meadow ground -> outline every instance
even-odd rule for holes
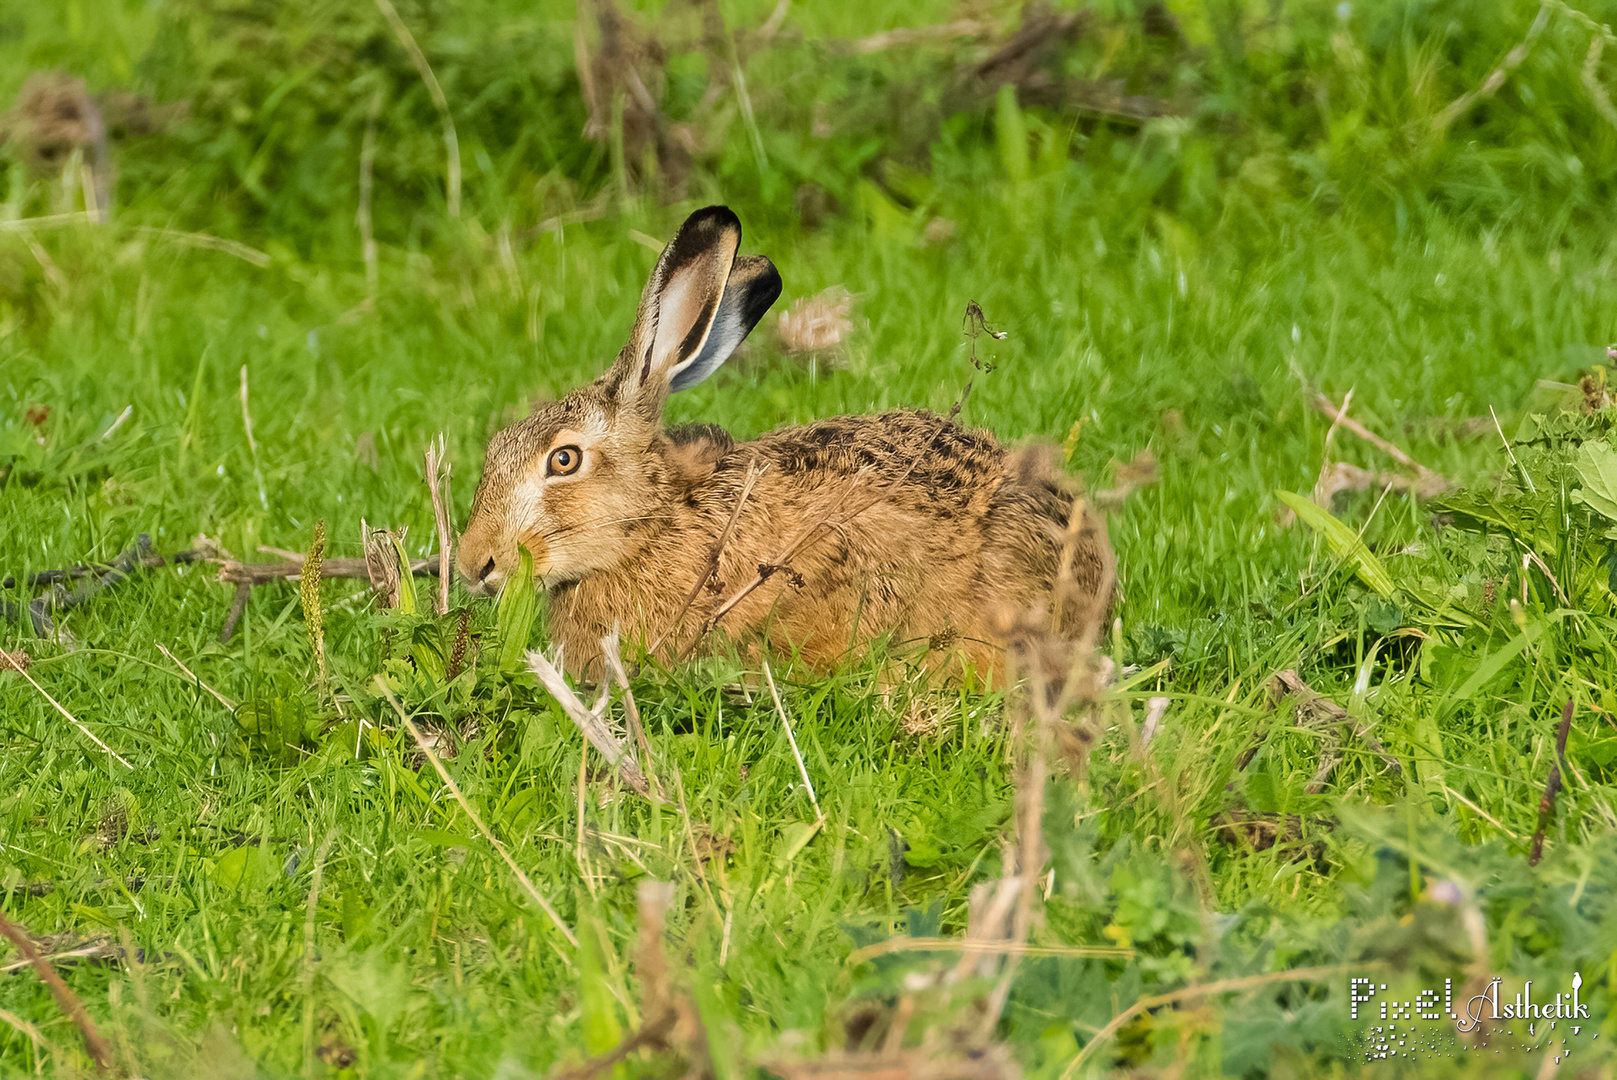
[[[1354,11],[1178,9],[1177,46],[1134,8],[1096,11],[1059,63],[1086,76],[1125,66],[1169,116],[1018,103],[1035,81],[940,105],[938,59],[808,44],[952,19],[941,5],[792,12],[780,46],[742,53],[755,101],[669,59],[664,108],[689,120],[697,149],[676,178],[663,141],[632,147],[624,97],[605,140],[579,139],[587,112],[572,65],[572,10],[400,5],[446,85],[463,143],[465,206],[449,215],[437,114],[404,49],[377,8],[106,5],[0,9],[0,92],[52,68],[192,106],[169,129],[122,142],[116,217],[97,225],[88,143],[42,168],[13,124],[0,225],[0,575],[20,608],[34,572],[115,558],[145,533],[162,554],[210,541],[247,562],[310,549],[319,522],[327,558],[360,556],[361,523],[407,531],[413,557],[437,550],[421,452],[444,433],[454,521],[464,524],[485,439],[531,402],[591,379],[620,347],[657,246],[692,207],[726,200],[786,280],[776,313],[840,285],[853,301],[840,342],[798,354],[769,315],[739,357],[668,410],[748,437],[780,424],[902,405],[947,410],[970,380],[963,421],[1059,446],[1089,492],[1141,483],[1109,514],[1122,598],[1104,643],[1118,681],[1067,719],[1093,739],[1038,786],[1045,844],[1030,939],[996,998],[997,958],[951,984],[974,887],[1000,880],[1016,840],[1017,697],[917,678],[886,688],[871,661],[828,675],[773,661],[803,769],[760,674],[721,656],[630,680],[668,801],[655,804],[618,786],[557,703],[508,658],[547,643],[543,622],[453,589],[448,616],[380,610],[360,581],[257,585],[228,644],[219,639],[235,595],[212,564],[140,569],[36,630],[17,606],[0,626],[0,646],[29,665],[0,677],[0,874],[5,917],[33,933],[110,1043],[113,1071],[142,1076],[541,1076],[610,1050],[673,999],[695,1018],[602,1074],[814,1075],[1071,1076],[1134,1069],[1136,1075],[1381,1075],[1348,1003],[1349,977],[1376,975],[1398,992],[1496,973],[1560,991],[1578,971],[1590,1016],[1565,1067],[1603,1076],[1602,1044],[1617,1034],[1617,648],[1611,639],[1617,486],[1604,366],[1617,312],[1617,129],[1601,118],[1599,28],[1564,8],[1381,4]],[[80,1076],[93,1068],[73,1022],[0,952],[0,1073]],[[1565,1032],[1540,1029],[1479,1049],[1453,1039],[1404,1073],[1539,1074]],[[412,715],[463,734],[447,765],[465,804],[428,767],[375,682],[378,673]],[[638,939],[646,881],[667,881],[667,977]],[[975,62],[1031,14],[994,10],[956,52]],[[1496,94],[1442,119],[1523,38],[1533,47]],[[374,271],[354,219],[360,159],[374,160]],[[546,917],[466,815],[471,805],[559,916]],[[1319,393],[1416,462],[1417,470],[1321,411]],[[723,7],[730,27],[764,26],[773,8]],[[1003,339],[966,333],[971,300]]]

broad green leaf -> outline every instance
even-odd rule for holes
[[[219,857],[214,866],[214,880],[223,890],[234,891],[242,884],[246,874],[251,849],[245,845],[233,848]]]
[[[1573,465],[1583,483],[1583,487],[1573,493],[1573,497],[1608,519],[1617,520],[1617,452],[1607,442],[1583,442]]]
[[[496,619],[500,638],[500,668],[508,671],[520,669],[536,613],[537,599],[534,578],[533,557],[526,547],[520,547],[520,567],[504,584],[497,603]]]
[[[417,610],[417,601],[410,559],[402,541],[396,534],[391,539],[399,561],[400,582],[398,611],[404,614],[414,614]]]
[[[1384,597],[1390,597],[1395,590],[1394,583],[1383,565],[1351,528],[1307,498],[1288,491],[1276,491],[1277,497],[1295,512],[1302,521],[1324,537],[1333,555],[1350,565],[1364,584]]]

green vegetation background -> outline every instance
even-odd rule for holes
[[[1146,994],[1307,966],[1380,964],[1410,989],[1491,971],[1559,988],[1579,969],[1595,1029],[1617,1036],[1613,679],[1609,450],[1600,365],[1617,330],[1617,135],[1609,7],[1457,0],[1098,3],[1020,66],[982,66],[1018,29],[1070,10],[905,2],[650,4],[626,10],[630,60],[659,108],[660,142],[636,134],[627,96],[590,137],[576,58],[600,55],[598,4],[397,0],[443,91],[457,133],[463,200],[450,216],[441,121],[431,95],[378,6],[360,0],[0,2],[0,102],[40,71],[82,77],[118,127],[110,223],[53,220],[86,210],[85,152],[42,156],[11,114],[0,163],[0,576],[112,558],[145,532],[166,552],[202,533],[247,560],[263,545],[303,551],[323,520],[331,555],[359,555],[360,522],[408,529],[412,554],[434,546],[420,451],[446,433],[456,519],[464,522],[484,439],[532,400],[590,379],[618,349],[658,241],[695,205],[727,201],[787,283],[777,311],[838,285],[855,298],[844,344],[805,361],[765,321],[742,358],[670,405],[670,420],[714,420],[744,437],[786,422],[901,405],[946,409],[973,373],[960,320],[973,299],[1006,339],[987,341],[964,418],[1004,436],[1057,442],[1092,489],[1148,450],[1159,474],[1110,518],[1123,594],[1109,650],[1124,674],[1081,776],[1062,775],[1046,792],[1050,864],[1035,943],[1132,949],[1126,956],[1025,958],[992,1037],[1027,1076],[1055,1077],[1111,1018]],[[946,1000],[935,979],[957,956],[915,951],[849,964],[853,948],[893,936],[960,936],[972,886],[997,876],[1013,800],[999,697],[917,686],[884,696],[867,667],[824,677],[785,668],[784,694],[827,823],[820,829],[772,707],[726,691],[739,673],[724,661],[636,678],[654,749],[682,779],[689,817],[579,780],[580,738],[548,698],[491,665],[440,686],[453,624],[381,615],[358,584],[329,583],[321,600],[333,685],[384,732],[361,737],[320,689],[296,586],[257,588],[232,643],[217,644],[232,592],[199,567],[143,573],[59,619],[54,640],[0,623],[0,647],[32,655],[31,676],[136,768],[102,755],[20,676],[0,674],[0,882],[6,914],[61,950],[126,942],[145,960],[63,966],[131,1076],[537,1076],[611,1046],[638,1022],[635,882],[673,879],[669,948],[711,1034],[720,1078],[814,1057],[886,1028],[905,997],[922,1001],[910,1038],[973,1026],[979,986]],[[1354,1072],[1364,1047],[1347,1015],[1347,967],[1326,978],[1198,999],[1149,1013],[1091,1052],[1084,1069],[1242,1076]],[[1308,385],[1462,489],[1437,505],[1404,489],[1345,491],[1329,507],[1351,536],[1289,523],[1275,491],[1312,492],[1330,428]],[[450,766],[468,797],[586,943],[575,951],[534,911],[366,687],[385,668],[410,706],[480,733]],[[89,1061],[41,984],[0,975],[0,1007],[36,1028],[0,1025],[0,1072],[79,1075]],[[1271,675],[1287,668],[1339,702],[1401,765],[1270,700]],[[1544,823],[1538,811],[1565,700],[1575,701],[1564,792]],[[377,274],[369,282],[357,212],[369,129]],[[1382,452],[1338,429],[1329,459],[1396,473]],[[244,709],[234,716],[164,659],[160,643]],[[873,43],[870,34],[964,21],[978,31]],[[335,828],[321,890],[307,913],[316,847]],[[1139,737],[1150,696],[1169,700],[1149,747]],[[1504,1054],[1471,1070],[1537,1069],[1539,1057]],[[488,604],[467,604],[480,634],[502,633]],[[1528,837],[1544,825],[1545,861],[1528,870]],[[664,1076],[657,1055],[620,1068]]]

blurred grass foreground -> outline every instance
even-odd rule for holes
[[[765,1078],[796,1080],[1382,1075],[1485,1075],[1612,1075],[1603,1049],[1617,1034],[1617,464],[1607,348],[1617,331],[1617,44],[1610,1],[1397,0],[1036,3],[405,0],[0,0],[0,912],[0,1075]],[[462,525],[489,434],[602,370],[621,345],[654,254],[692,208],[724,201],[786,280],[783,298],[723,371],[670,403],[669,421],[716,421],[741,437],[831,414],[961,402],[964,422],[1050,445],[1108,514],[1122,591],[1099,682],[1049,716],[1026,693],[938,679],[901,650],[829,674],[720,656],[632,667],[600,707],[658,783],[647,798],[624,786],[522,659],[548,643],[543,606],[511,589],[496,605],[438,588],[432,479]],[[1474,995],[1492,974],[1561,993],[1575,972],[1590,1015],[1578,1034],[1518,1024],[1489,1045],[1434,1024],[1405,1046],[1351,1014],[1350,977]],[[372,590],[364,557],[395,575]]]

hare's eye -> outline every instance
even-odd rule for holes
[[[547,475],[554,476],[561,476],[571,474],[579,468],[582,460],[582,454],[579,448],[575,446],[567,446],[553,450],[547,460]]]

